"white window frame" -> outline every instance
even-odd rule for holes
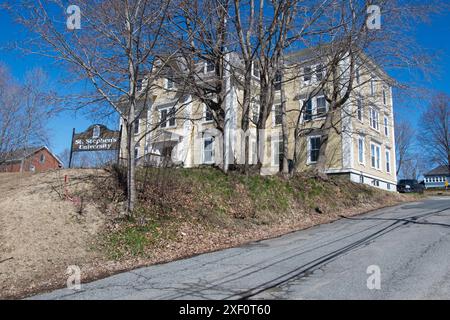
[[[212,61],[205,61],[204,66],[204,71],[203,69],[204,74],[210,74],[215,72],[216,68],[215,63]],[[211,62],[214,67],[213,70],[208,71],[208,62]]]
[[[251,140],[250,143],[250,148],[249,153],[250,151],[249,159],[251,159],[251,164],[257,164],[258,155],[257,154],[258,150],[257,149],[257,141],[255,140]]]
[[[326,101],[325,96],[316,96],[318,97],[314,97],[315,106],[313,106],[313,109],[315,117],[320,119],[320,118],[325,117],[329,110],[328,102]],[[321,114],[321,115],[319,118],[318,109],[318,101],[319,99],[323,99],[325,102],[325,113]]]
[[[210,123],[214,122],[214,116],[211,120],[207,120],[207,114],[208,110],[212,115],[212,111],[207,109],[209,108],[207,106],[204,102],[203,105],[203,123]]]
[[[175,115],[176,115],[176,108],[175,106],[172,106],[168,107],[161,108],[157,111],[159,111],[159,117],[160,127],[163,128],[175,128],[177,127],[177,123]],[[171,109],[175,109],[174,118],[175,118],[174,120],[175,124],[174,125],[170,125],[170,116],[169,118],[170,111]],[[163,110],[167,110],[167,117],[165,123],[165,124],[163,127],[162,118],[162,112]]]
[[[370,162],[371,168],[376,170],[381,171],[382,166],[381,155],[381,145],[377,143],[373,142],[371,142],[370,145]],[[372,159],[375,154],[375,167],[373,164]],[[375,152],[373,154],[372,152],[372,147],[374,147],[373,151]],[[378,160],[377,157],[377,149],[378,151]]]
[[[138,159],[139,159],[140,155],[140,146],[135,146],[134,150],[135,160]]]
[[[325,98],[325,96],[321,95],[322,96],[317,96],[310,99],[311,105],[311,119],[309,120],[305,120],[306,108],[303,110],[301,120],[302,122],[306,122],[318,120],[324,118],[329,111],[329,105]],[[325,102],[326,112],[320,116],[318,116],[318,105],[317,101],[320,97],[321,98],[325,99]],[[305,102],[305,100],[301,100],[301,105],[302,107]]]
[[[42,153],[41,152],[39,161],[41,164],[45,163],[46,159],[45,155],[46,154]]]
[[[277,103],[273,105],[272,110],[272,126],[274,127],[278,127],[282,125],[282,123],[276,124],[276,108],[279,107],[281,108],[281,104],[279,103]]]
[[[261,72],[259,68],[255,68],[255,63],[257,62],[253,61],[252,64],[251,73],[252,77],[257,78],[255,79],[260,79],[260,72]],[[255,69],[258,69],[259,73],[259,75],[255,75]]]
[[[386,106],[387,106],[387,96],[386,89],[384,86],[382,92],[383,105]]]
[[[326,75],[324,68],[325,68],[323,64],[321,63],[314,65],[313,70],[314,68],[313,74],[315,82],[318,83],[323,80]],[[317,74],[321,73],[319,74],[321,74],[322,79],[320,80],[318,79]],[[319,73],[318,70],[320,66],[320,71]]]
[[[280,153],[279,151],[282,144],[282,137],[278,135],[276,136],[272,136],[271,147],[271,162],[273,167],[279,167],[280,165],[279,159],[280,155]],[[276,143],[278,146],[278,148],[275,148]]]
[[[140,124],[141,119],[137,119],[135,123],[134,134],[136,136],[140,134],[141,132],[141,128],[140,130],[141,122]]]
[[[386,137],[389,137],[390,136],[389,131],[389,118],[386,116],[385,115],[383,121],[384,129],[384,133]]]
[[[390,149],[386,149],[385,152],[385,162],[386,172],[389,174],[391,174],[392,169],[391,160],[391,151]]]
[[[170,80],[167,78],[163,79],[165,80],[164,87],[166,90],[170,90],[175,89],[175,84],[173,80]],[[169,85],[169,81],[173,84],[172,85],[170,88]]]
[[[213,136],[209,135],[205,135],[202,139],[202,163],[205,164],[214,164],[215,162],[215,140]],[[206,140],[210,140],[212,141],[211,146],[211,159],[210,161],[206,161],[205,158],[205,142]]]
[[[358,145],[358,162],[359,164],[364,166],[366,164],[365,157],[365,138],[361,136],[359,136],[357,141]],[[360,156],[362,153],[362,160],[361,162]],[[360,144],[361,142],[361,146]]]
[[[362,99],[358,98],[357,101],[357,106],[356,104],[357,112],[357,118],[362,124],[364,120],[364,107]]]
[[[312,152],[311,145],[311,140],[314,139],[318,138],[320,139],[323,137],[320,135],[314,135],[312,136],[308,136],[307,149],[307,165],[312,165],[317,163],[317,161],[311,161],[311,150]],[[320,148],[319,151],[320,153]]]
[[[283,77],[282,73],[277,73],[274,80],[274,91],[276,92],[280,92],[282,88],[282,81]],[[277,81],[278,76],[280,77],[280,81]],[[278,85],[280,86],[278,90],[277,88],[277,84]]]
[[[254,102],[252,103],[251,104],[251,111],[252,113],[251,122],[255,124],[255,126],[257,122],[253,121],[255,120],[255,111],[257,112],[256,116],[258,121],[259,119],[260,106],[259,103]]]
[[[312,83],[314,74],[314,66],[305,66],[303,69],[303,74],[302,79],[304,83],[304,84],[308,85]],[[309,68],[310,70],[308,74],[306,73],[306,69]],[[305,77],[308,76],[311,78],[308,80],[306,80]]]
[[[375,84],[373,79],[371,79],[370,82],[370,95],[373,96],[375,95]]]
[[[377,131],[378,133],[380,130],[380,126],[379,120],[380,112],[375,107],[371,106],[370,108],[369,106],[369,112],[370,128]],[[373,124],[374,120],[376,120],[376,127],[377,128],[373,127]],[[373,117],[376,113],[376,119]]]

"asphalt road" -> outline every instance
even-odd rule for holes
[[[350,219],[344,218],[336,222],[289,234],[282,237],[165,264],[147,267],[109,277],[105,279],[82,285],[81,292],[64,289],[33,297],[35,299],[450,299],[450,198],[436,197],[421,202],[411,203],[380,210]],[[375,269],[375,273],[366,273],[369,266]],[[368,288],[368,277],[372,288]],[[375,279],[379,272],[379,282]]]

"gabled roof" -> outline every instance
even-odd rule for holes
[[[7,153],[4,157],[6,159],[6,163],[22,161],[22,160],[27,158],[34,154],[43,149],[45,149],[63,166],[63,162],[52,152],[50,150],[47,146],[35,146],[33,147],[24,148]]]
[[[426,176],[443,175],[450,175],[450,171],[448,166],[446,165],[442,165],[435,168],[429,172],[423,175]]]

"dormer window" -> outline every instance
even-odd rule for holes
[[[304,82],[309,83],[311,81],[312,77],[312,71],[311,67],[305,67],[304,70]]]
[[[210,108],[207,107],[205,103],[204,108],[204,121],[207,122],[212,122],[214,120],[213,113]]]
[[[252,76],[259,79],[260,77],[260,70],[258,64],[255,62],[253,62],[252,65]]]
[[[209,60],[208,59],[205,63],[204,69],[204,73],[211,73],[215,71],[215,63],[213,61]]]
[[[316,80],[317,82],[321,82],[323,80],[324,76],[324,71],[323,66],[324,65],[321,64],[317,65],[315,69],[316,71]]]
[[[143,79],[141,78],[142,79],[138,79],[136,83],[136,89],[137,91],[141,91],[143,86]]]
[[[169,71],[165,80],[165,89],[166,89],[170,90],[175,88],[174,76],[173,71]]]
[[[277,72],[275,76],[274,85],[274,87],[275,91],[279,91],[281,90],[282,80],[282,76],[281,72]]]

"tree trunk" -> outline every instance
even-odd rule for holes
[[[282,84],[281,89],[281,101],[282,123],[282,134],[283,152],[282,173],[286,178],[289,174],[288,149],[288,133],[287,118],[286,109],[285,96],[284,87]]]
[[[126,216],[131,217],[134,211],[136,196],[135,173],[136,166],[135,159],[134,147],[135,148],[133,141],[134,123],[132,123],[126,126],[127,134],[127,191],[127,195]]]
[[[244,81],[243,100],[243,112],[241,124],[242,130],[244,134],[244,153],[245,151],[244,160],[244,173],[248,175],[249,169],[249,163],[250,141],[250,137],[247,136],[247,132],[249,128],[250,118],[249,120],[251,100],[250,102],[251,94],[251,73],[250,75],[251,67],[251,63],[249,68],[249,66],[246,67],[246,72]]]
[[[316,164],[315,173],[318,177],[326,181],[328,178],[327,174],[326,174],[328,158],[327,157],[327,148],[329,140],[329,130],[331,130],[332,124],[332,120],[333,108],[329,108],[332,109],[327,113],[325,121],[321,127],[321,142],[319,152],[319,156],[318,160]]]

